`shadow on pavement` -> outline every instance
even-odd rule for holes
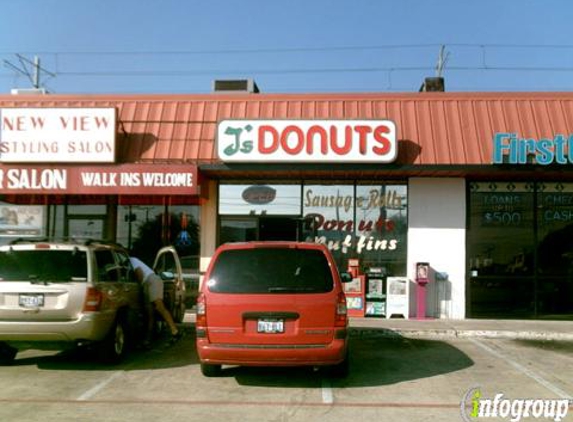
[[[346,379],[330,378],[332,386],[348,388],[389,385],[406,381],[426,378],[458,371],[471,366],[475,363],[464,353],[447,342],[436,340],[405,338],[396,333],[386,329],[381,330],[371,329],[365,330],[353,329],[350,344],[350,357],[351,361],[350,374]],[[235,367],[224,369],[223,376],[234,377],[240,385],[288,388],[320,388],[325,377],[324,373],[317,373],[309,368],[259,368]]]
[[[388,385],[410,380],[421,379],[446,374],[464,369],[473,365],[473,361],[464,353],[447,342],[439,340],[417,339],[406,338],[388,329],[352,329],[350,340],[350,375],[345,379],[329,378],[325,370],[316,371],[310,367],[292,368],[271,368],[225,367],[222,374],[224,378],[235,378],[238,385],[277,388],[322,388],[324,380],[329,380],[332,386],[346,388]],[[84,370],[88,371],[107,370],[137,371],[183,367],[199,364],[196,352],[194,326],[185,326],[186,336],[174,345],[169,345],[166,339],[161,339],[156,342],[151,350],[134,350],[127,357],[125,361],[117,365],[104,364],[100,361],[95,351],[76,348],[53,354],[31,356],[23,354],[14,361],[13,366],[35,365],[42,370]]]
[[[184,326],[185,336],[175,344],[171,345],[165,335],[153,342],[151,349],[147,350],[137,347],[129,352],[124,361],[118,364],[111,364],[103,362],[99,358],[97,348],[81,347],[73,347],[57,352],[48,352],[42,353],[40,348],[36,345],[28,347],[34,349],[33,355],[22,348],[11,366],[17,366],[36,365],[39,369],[48,370],[85,370],[89,371],[114,370],[132,371],[175,368],[198,364],[198,360],[195,345],[195,338],[194,327]]]

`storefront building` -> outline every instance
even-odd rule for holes
[[[438,318],[573,318],[573,214],[573,157],[568,157],[573,138],[573,94],[442,93],[390,94],[271,95],[258,93],[161,96],[0,96],[0,243],[7,243],[18,237],[100,237],[119,242],[146,260],[165,244],[175,244],[190,271],[204,271],[216,247],[224,242],[258,240],[301,240],[324,243],[331,250],[341,270],[350,269],[367,282],[352,285],[363,292],[349,291],[356,315],[417,317],[420,268],[429,282],[425,288],[424,316]],[[390,281],[406,280],[405,291],[392,291]],[[368,278],[389,281],[382,284],[368,283]]]

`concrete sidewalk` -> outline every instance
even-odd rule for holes
[[[509,339],[550,340],[573,341],[573,321],[518,320],[499,320],[477,319],[454,320],[450,319],[427,319],[423,320],[413,319],[356,318],[350,318],[350,326],[351,334],[356,336],[405,337],[437,337],[468,338],[475,337]],[[187,309],[184,322],[190,324],[195,324],[195,310]]]
[[[517,320],[498,320],[476,319],[457,320],[445,319],[426,319],[422,320],[414,319],[350,318],[351,335],[368,335],[388,337],[396,336],[411,337],[445,337],[468,338],[475,337],[509,339],[550,340],[573,341],[573,321]]]

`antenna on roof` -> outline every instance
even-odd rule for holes
[[[439,78],[443,77],[443,71],[446,64],[450,55],[450,53],[449,52],[445,53],[445,45],[441,45],[437,63],[436,68],[436,77],[440,77]]]
[[[445,92],[445,81],[443,75],[444,69],[449,57],[449,51],[447,54],[445,50],[445,45],[441,45],[436,66],[436,77],[426,77],[419,90],[421,92]]]
[[[33,86],[33,89],[38,90],[46,90],[43,88],[41,88],[40,81],[40,77],[42,72],[52,77],[57,75],[41,67],[40,62],[39,56],[34,56],[34,61],[32,61],[23,56],[17,53],[16,55],[20,63],[20,67],[12,63],[7,60],[4,60],[4,64],[19,73],[28,77]],[[27,67],[30,65],[32,66],[32,71]]]

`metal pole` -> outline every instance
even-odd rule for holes
[[[132,245],[132,207],[130,204],[128,207],[128,250],[131,251]]]
[[[34,67],[33,84],[34,88],[39,89],[40,85],[40,60],[39,56],[35,56],[34,59]]]

